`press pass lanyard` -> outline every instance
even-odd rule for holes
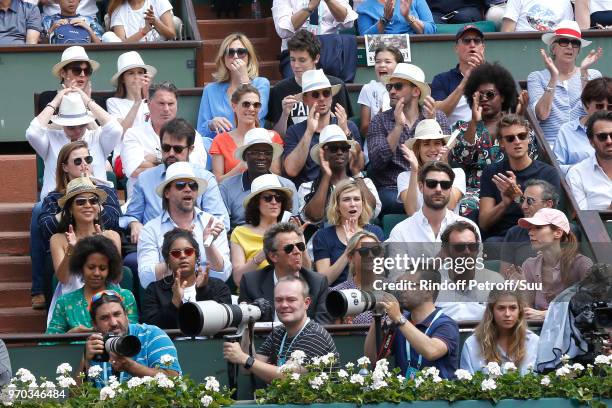
[[[287,352],[284,357],[280,357],[282,354],[287,336],[287,332],[286,331],[284,335],[279,349],[278,355],[279,357],[277,361],[277,366],[283,366],[286,360],[286,355],[292,347],[293,343],[299,336],[304,329],[306,327],[310,320],[310,318],[306,318],[306,319],[305,323],[297,334],[293,339],[289,345],[287,349]]]
[[[406,378],[413,378],[419,368],[420,369],[422,362],[422,356],[420,353],[418,356],[417,365],[416,369],[411,366],[411,348],[410,344],[407,339],[406,342],[407,364]],[[426,335],[428,334],[429,330],[433,324],[442,313],[442,310],[439,310],[429,324],[424,333]]]
[[[104,362],[102,363],[103,371],[103,381],[105,386],[109,385],[108,384],[108,372],[109,364],[108,362]],[[122,383],[124,379],[123,378],[124,374],[125,373],[121,372],[119,374],[119,383]],[[111,370],[112,372],[112,366],[110,366]]]

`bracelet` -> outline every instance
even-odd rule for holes
[[[57,112],[57,108],[50,103],[49,103],[45,106],[47,107],[51,107],[53,109],[54,113]]]
[[[144,32],[144,29],[141,29],[140,32],[143,37],[144,37],[148,34]]]
[[[65,251],[65,256],[71,256],[72,254],[73,247],[69,246],[68,246]]]
[[[588,74],[586,75],[581,75],[580,78],[582,81],[589,81],[589,77]]]
[[[552,87],[546,86],[545,88],[545,92],[552,93],[554,93],[554,89],[555,91],[554,87]]]
[[[90,98],[90,99],[86,104],[85,106],[89,109],[89,106],[92,101],[94,102],[96,101],[93,101],[93,98]]]

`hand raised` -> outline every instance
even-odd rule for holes
[[[591,50],[587,55],[582,61],[580,65],[580,69],[582,70],[586,70],[596,63],[603,54],[603,51],[601,47],[598,47],[597,50]]]
[[[544,62],[544,64],[546,68],[549,72],[551,76],[551,78],[556,78],[559,76],[559,72],[553,61],[551,57],[547,55],[546,51],[544,49],[540,49],[540,53]]]

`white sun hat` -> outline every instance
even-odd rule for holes
[[[319,150],[323,148],[325,144],[333,142],[344,142],[348,144],[352,147],[358,143],[353,140],[349,140],[344,132],[337,124],[331,124],[324,127],[321,132],[319,136],[319,143],[315,144],[310,150],[310,156],[313,161],[320,165]]]
[[[196,176],[193,170],[192,165],[188,162],[176,162],[167,167],[166,171],[165,178],[156,188],[156,192],[158,196],[163,197],[165,187],[170,183],[176,180],[188,179],[198,182],[198,187],[197,196],[203,195],[207,188],[207,181]]]
[[[244,137],[243,144],[235,150],[234,154],[234,158],[242,162],[246,162],[243,157],[246,150],[252,146],[256,144],[266,144],[271,146],[273,150],[273,155],[272,160],[277,159],[283,153],[283,148],[278,144],[273,142],[271,138],[270,133],[267,129],[261,128],[255,128],[246,132]]]
[[[331,92],[332,96],[336,95],[340,91],[342,84],[337,84],[332,86],[329,81],[323,70],[309,70],[304,72],[302,76],[302,93],[295,95],[296,99],[301,101],[304,93],[324,89],[331,88]]]
[[[424,101],[425,97],[431,95],[431,90],[429,86],[426,82],[425,74],[422,69],[415,65],[406,63],[398,63],[393,73],[387,77],[384,82],[389,83],[390,79],[395,78],[405,80],[410,82],[419,88],[421,91],[419,102],[421,103]]]
[[[87,110],[81,96],[76,92],[70,92],[63,96],[59,107],[58,114],[53,116],[50,120],[54,123],[61,126],[77,126],[87,124],[96,120]]]
[[[282,192],[286,194],[288,202],[292,200],[293,193],[291,189],[283,186],[282,185],[277,175],[269,173],[259,176],[252,181],[251,185],[251,189],[248,195],[244,198],[243,203],[244,208],[246,208],[251,199],[256,196],[261,192],[273,190]]]
[[[444,135],[442,130],[438,122],[434,119],[425,119],[420,121],[417,125],[415,129],[415,136],[407,140],[404,144],[411,150],[417,140],[423,140],[442,139],[445,145],[448,141],[451,135]]]
[[[88,62],[94,72],[99,68],[100,64],[96,61],[89,58],[85,50],[82,46],[72,46],[65,49],[62,54],[61,61],[53,66],[52,71],[53,75],[57,77],[57,78],[61,78],[60,72],[62,68],[72,62],[83,61]]]
[[[544,33],[542,36],[542,41],[549,46],[559,37],[565,37],[579,40],[581,43],[581,47],[585,47],[591,44],[593,42],[582,39],[581,31],[579,26],[577,22],[572,20],[562,20],[555,28],[553,32]]]
[[[110,81],[112,85],[117,86],[118,79],[124,72],[134,68],[141,68],[145,69],[146,73],[150,74],[152,77],[156,75],[157,69],[150,65],[145,64],[142,58],[138,52],[134,51],[130,51],[119,55],[117,62],[117,72],[112,76]]]

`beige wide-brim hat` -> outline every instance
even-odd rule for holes
[[[425,75],[422,69],[415,65],[406,63],[398,63],[393,73],[383,79],[386,85],[391,79],[395,78],[405,80],[410,82],[416,86],[422,91],[419,99],[419,103],[422,103],[427,96],[431,95],[431,90],[429,86],[426,82]]]
[[[341,84],[337,84],[332,86],[329,81],[323,70],[308,70],[303,73],[302,78],[302,93],[295,95],[296,100],[301,101],[303,100],[303,95],[308,92],[330,88],[331,88],[331,97],[335,96],[340,90],[342,86]]]
[[[417,124],[415,131],[415,136],[407,140],[405,144],[409,149],[413,149],[414,144],[418,140],[427,140],[440,139],[444,141],[444,144],[446,144],[450,138],[450,135],[444,135],[443,131],[438,123],[435,119],[425,119]]]
[[[280,145],[272,141],[269,130],[262,128],[254,128],[247,132],[244,137],[243,144],[234,151],[234,158],[242,162],[246,162],[243,157],[246,150],[256,144],[266,144],[272,147],[273,151],[273,156],[272,160],[274,160],[281,156],[283,149]]]
[[[245,209],[252,198],[263,192],[272,190],[277,191],[281,191],[287,195],[288,200],[292,200],[293,193],[291,189],[286,187],[282,186],[279,179],[277,175],[273,174],[264,174],[254,179],[251,184],[251,190],[247,196],[243,200],[243,206]]]
[[[176,180],[189,179],[197,182],[198,186],[197,196],[202,195],[206,190],[208,185],[207,181],[196,176],[191,164],[188,162],[176,162],[167,167],[164,180],[156,187],[156,192],[158,196],[163,197],[165,188],[168,184]]]
[[[563,20],[556,26],[553,32],[545,33],[542,36],[542,41],[550,47],[555,40],[559,37],[563,37],[580,40],[581,44],[581,47],[585,47],[591,44],[593,42],[586,40],[582,39],[581,31],[579,26],[576,21],[568,20]]]
[[[323,148],[325,144],[333,142],[344,142],[348,144],[352,147],[358,143],[353,140],[349,140],[343,130],[339,126],[335,124],[331,124],[324,127],[321,132],[319,136],[319,143],[315,144],[310,150],[310,156],[312,160],[316,163],[320,165],[319,151]]]
[[[61,61],[53,66],[51,70],[54,76],[61,79],[60,73],[63,67],[67,65],[72,62],[83,61],[88,62],[91,66],[93,72],[97,71],[100,65],[97,61],[90,59],[82,46],[72,46],[65,49],[62,54]]]
[[[117,86],[118,80],[121,75],[125,72],[131,69],[138,68],[143,68],[149,74],[153,77],[158,73],[156,68],[150,65],[145,64],[142,58],[138,52],[134,51],[130,51],[119,55],[117,62],[117,72],[112,76],[110,81],[112,85]]]
[[[104,190],[97,188],[90,178],[86,177],[79,177],[74,179],[69,182],[66,188],[66,192],[64,196],[59,198],[57,202],[59,207],[63,209],[65,204],[72,198],[78,195],[85,193],[92,193],[98,196],[100,204],[103,204],[107,198],[107,194]]]
[[[87,124],[95,121],[95,119],[87,110],[80,94],[74,92],[63,95],[59,108],[58,114],[53,116],[51,119],[52,122],[60,126],[77,126]]]

